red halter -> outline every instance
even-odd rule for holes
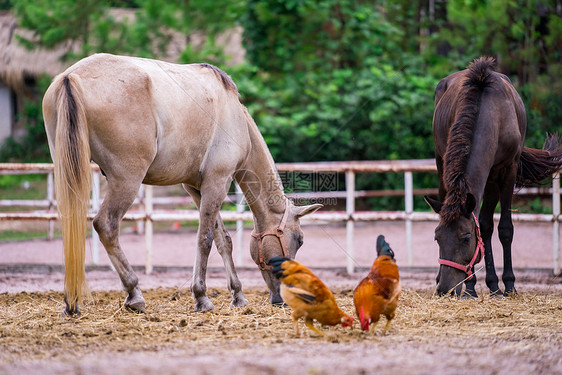
[[[266,231],[259,233],[252,232],[251,236],[258,240],[258,268],[262,271],[273,269],[271,265],[267,265],[263,258],[262,241],[264,237],[270,235],[275,236],[279,239],[282,249],[284,257],[290,257],[283,237],[284,232],[283,232],[288,218],[288,214],[290,209],[289,201],[286,201],[286,206],[283,217],[279,226],[274,230]]]
[[[465,266],[455,262],[443,259],[438,259],[438,264],[449,266],[460,270],[468,274],[467,280],[471,280],[473,276],[472,267],[477,263],[476,260],[480,253],[480,260],[482,260],[484,256],[484,244],[481,236],[479,224],[477,219],[474,213],[472,213],[476,226],[477,246],[475,250],[474,255],[469,264]]]

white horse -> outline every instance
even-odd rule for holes
[[[254,216],[254,230],[250,246],[251,256],[258,265],[270,291],[271,303],[280,303],[279,284],[266,264],[270,257],[282,255],[294,257],[303,240],[299,218],[320,208],[319,204],[296,207],[285,197],[281,182],[266,144],[253,120],[239,100],[237,88],[229,76],[218,68],[207,64],[178,65],[154,60],[97,53],[78,62],[56,77],[44,96],[43,111],[50,150],[55,166],[55,186],[62,225],[65,260],[65,314],[80,314],[78,306],[86,286],[84,267],[86,220],[90,190],[90,161],[97,163],[107,179],[107,194],[94,221],[94,226],[128,294],[125,304],[129,309],[145,312],[145,300],[138,286],[138,279],[119,244],[119,229],[122,218],[133,202],[141,184],[170,185],[181,183],[197,204],[200,214],[197,248],[191,288],[195,301],[195,311],[213,310],[213,304],[206,295],[206,269],[213,238],[224,261],[233,306],[243,306],[247,303],[232,258],[232,241],[223,224],[219,211],[233,178],[239,183]]]

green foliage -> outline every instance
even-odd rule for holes
[[[79,42],[81,46],[81,55],[85,56],[95,51],[90,42],[90,32],[93,22],[108,12],[107,2],[94,0],[57,1],[55,0],[20,0],[14,3],[14,10],[20,26],[34,30],[38,45],[50,48],[68,41]],[[34,42],[20,37],[20,41],[26,44],[29,48],[33,48]]]
[[[397,47],[397,42],[403,35],[401,30],[385,20],[381,13],[373,3],[348,0],[300,1],[282,1],[250,0],[248,6],[248,11],[242,19],[245,46],[249,60],[262,69],[271,73],[293,73],[297,71],[312,71],[349,68],[366,68],[380,58],[395,59],[406,57]]]
[[[455,71],[462,69],[474,58],[481,55],[497,56],[500,70],[511,78],[524,100],[528,113],[527,146],[541,147],[545,133],[558,129],[562,120],[562,81],[562,19],[558,1],[526,0],[454,0],[430,3],[420,0],[247,0],[187,1],[173,0],[18,0],[0,0],[0,7],[13,2],[19,25],[35,31],[38,41],[24,40],[30,47],[37,45],[52,47],[72,40],[82,47],[72,59],[101,51],[157,58],[164,55],[175,37],[182,34],[188,40],[196,31],[208,36],[202,46],[189,46],[180,53],[180,62],[211,62],[226,70],[233,76],[245,104],[256,121],[276,161],[298,161],[372,159],[411,159],[433,157],[433,142],[431,132],[434,87],[440,79]],[[245,63],[235,67],[224,67],[228,57],[217,45],[216,38],[219,32],[239,24],[244,28]],[[404,178],[395,174],[357,176],[357,189],[401,189]],[[19,152],[36,148],[7,145],[0,158],[30,158]],[[109,6],[136,8],[134,19],[118,19],[109,10]],[[414,175],[415,187],[437,187],[435,175]],[[397,207],[403,205],[401,197],[369,201],[378,208]],[[31,122],[30,143],[43,141],[39,137],[40,118]],[[426,205],[416,197],[416,207]],[[32,116],[32,105],[26,112]]]
[[[423,61],[415,51],[399,49],[405,36],[403,30],[387,20],[376,5],[369,2],[343,1],[281,1],[251,0],[248,6],[248,12],[242,21],[249,64],[229,70],[237,83],[242,97],[256,121],[276,161],[361,160],[427,158],[433,157],[433,143],[431,133],[431,122],[433,107],[433,91],[438,78],[426,74]],[[389,189],[403,186],[402,177],[394,174],[358,175],[356,184],[359,189]],[[396,204],[400,199],[376,199],[376,205]]]
[[[431,47],[426,52],[426,56],[435,62],[434,66],[452,71],[462,68],[470,60],[481,55],[493,56],[497,58],[500,71],[508,75],[521,95],[527,110],[528,121],[526,146],[541,147],[546,133],[560,129],[562,114],[559,103],[562,98],[562,83],[560,79],[562,72],[562,15],[559,1],[525,0],[480,1],[466,0],[452,0],[448,2],[446,19],[439,23],[440,29],[431,40]],[[446,43],[451,49],[443,58],[435,58],[438,48]]]
[[[13,6],[13,4],[14,0],[0,0],[0,10],[10,10]]]
[[[24,107],[22,112],[18,113],[16,121],[26,124],[26,134],[21,138],[8,137],[0,147],[0,162],[46,162],[50,161],[49,151],[43,121],[41,101],[33,98],[26,98],[24,101]],[[50,77],[42,76],[37,80],[38,90],[41,93],[45,91],[51,81]]]
[[[424,74],[421,59],[409,51],[397,51],[397,41],[403,38],[402,32],[387,21],[373,4],[350,1],[302,1],[296,2],[251,0],[247,14],[243,21],[245,46],[252,66],[246,66],[232,71],[241,93],[263,134],[276,160],[288,161],[305,160],[389,159],[431,157],[431,121],[433,88],[438,80]]]
[[[34,30],[34,37],[28,39],[18,36],[18,42],[31,49],[37,47],[54,48],[62,44],[67,45],[71,42],[80,49],[71,49],[63,58],[70,62],[96,52],[134,55],[152,58],[165,55],[174,34],[187,36],[196,31],[203,31],[208,37],[202,48],[196,49],[188,46],[180,58],[183,62],[202,61],[211,61],[219,64],[224,62],[226,58],[214,43],[216,34],[234,25],[235,20],[244,9],[244,1],[222,0],[211,2],[203,0],[190,1],[140,0],[20,0],[13,3],[13,11],[18,20],[19,27]],[[13,161],[50,161],[41,110],[41,99],[50,82],[48,78],[40,84],[34,97],[26,99],[24,109],[19,115],[18,121],[25,124],[27,133],[23,139],[8,138],[0,149],[0,162]],[[119,20],[110,10],[109,5],[126,6],[133,6],[137,8],[134,19],[124,18]]]
[[[524,213],[545,214],[552,214],[552,207],[549,202],[545,202],[539,198],[532,199],[523,200],[523,205],[516,207],[517,213]]]
[[[219,0],[211,2],[203,0],[189,1],[139,0],[21,0],[14,4],[14,10],[20,26],[35,31],[35,38],[30,39],[20,38],[20,42],[31,48],[38,46],[52,48],[70,41],[80,46],[80,51],[70,51],[65,58],[73,60],[98,52],[127,54],[153,58],[166,55],[167,49],[174,35],[184,35],[187,39],[192,32],[203,31],[208,37],[209,44],[213,45],[215,35],[234,25],[236,20],[244,10],[244,2],[240,0]],[[136,9],[134,17],[125,17],[119,20],[110,10],[110,6],[125,7],[129,6]],[[219,50],[204,46],[205,53],[215,53]],[[194,56],[193,52],[188,52],[188,56]]]

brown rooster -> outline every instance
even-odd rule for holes
[[[362,330],[369,331],[371,324],[376,325],[379,320],[381,314],[385,315],[387,319],[387,323],[384,329],[383,334],[385,333],[391,321],[394,317],[401,289],[399,279],[399,271],[394,258],[394,253],[382,234],[377,237],[377,256],[368,275],[359,284],[354,291],[353,298],[357,316],[359,317]]]
[[[292,317],[297,336],[299,335],[298,322],[299,318],[304,317],[305,325],[310,329],[322,335],[324,333],[313,325],[313,321],[316,320],[323,325],[333,325],[342,324],[343,327],[352,326],[353,322],[353,317],[347,315],[338,307],[335,299],[332,293],[320,279],[316,276],[306,267],[298,262],[285,257],[274,257],[269,260],[268,264],[273,266],[273,273],[282,282],[280,292],[283,299],[293,310]]]

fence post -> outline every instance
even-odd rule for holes
[[[561,204],[560,193],[561,195],[560,186],[560,174],[558,171],[553,177],[553,220],[553,260],[554,266],[553,270],[555,275],[559,276],[561,272],[560,263],[560,224]]]
[[[137,195],[137,196],[139,203],[139,208],[141,211],[145,211],[145,185],[141,184],[141,186]],[[138,220],[136,223],[136,233],[139,234],[143,234],[144,232],[144,228],[145,220]]]
[[[236,265],[240,268],[243,264],[243,242],[244,228],[244,224],[243,220],[237,220],[236,223]],[[236,213],[242,213],[245,211],[244,196],[241,189],[239,185],[235,181],[236,206]]]
[[[99,211],[100,203],[100,172],[94,171],[92,180],[93,184],[92,191],[92,209],[95,214]],[[92,261],[94,265],[99,264],[99,246],[100,244],[99,235],[95,229],[92,221]]]
[[[145,235],[146,253],[145,270],[146,274],[150,274],[153,270],[152,259],[153,227],[152,216],[153,211],[153,187],[150,185],[146,185],[145,188]]]
[[[353,170],[348,170],[345,172],[346,188],[346,212],[348,217],[346,225],[347,245],[347,270],[348,274],[352,274],[354,271],[354,224],[352,215],[354,214],[355,208],[355,174]]]
[[[49,203],[48,208],[49,211],[52,210],[55,205],[54,202],[55,198],[54,191],[54,183],[53,172],[49,172],[47,176],[47,199]],[[48,223],[48,240],[52,240],[54,237],[54,231],[55,221],[53,220],[49,220]]]
[[[404,176],[405,190],[405,208],[406,218],[405,222],[406,230],[406,238],[407,256],[408,266],[413,266],[412,237],[412,222],[411,215],[413,212],[413,175],[411,171],[407,171]]]

